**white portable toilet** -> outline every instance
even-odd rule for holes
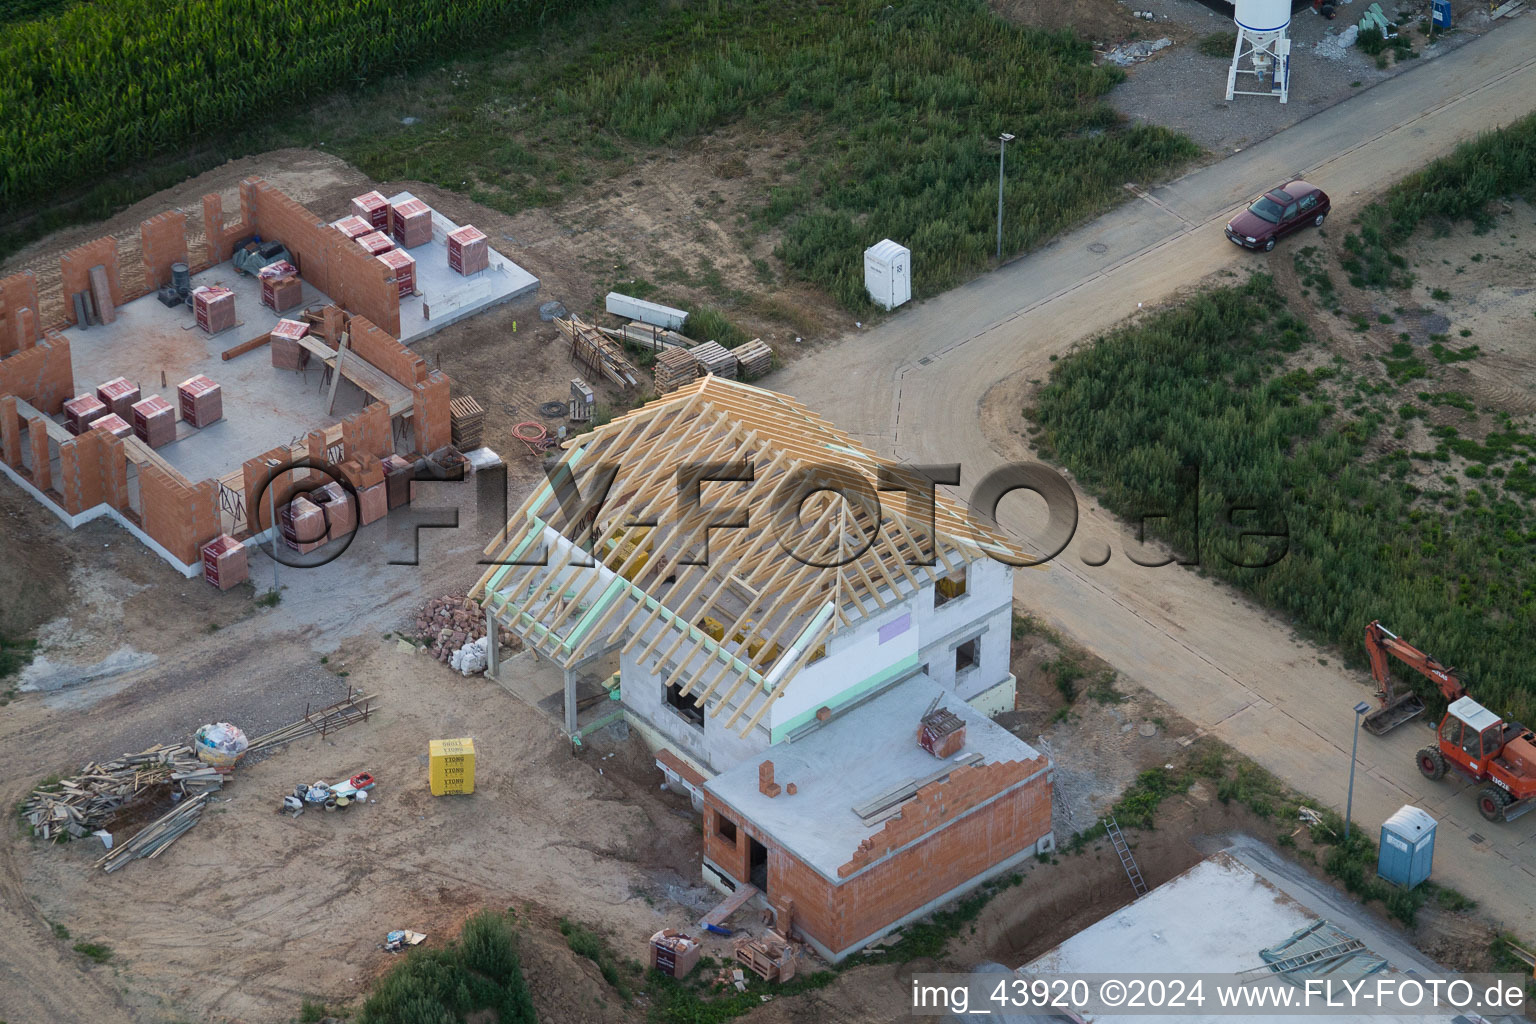
[[[893,309],[909,300],[911,295],[911,251],[888,238],[865,250],[864,259],[867,291],[874,303],[887,310]]]

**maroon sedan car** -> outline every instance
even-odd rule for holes
[[[1330,200],[1326,192],[1303,180],[1295,180],[1265,194],[1226,225],[1226,235],[1233,242],[1248,249],[1272,250],[1279,238],[1305,225],[1322,226],[1331,207]]]

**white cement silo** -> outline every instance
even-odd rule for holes
[[[1260,95],[1278,97],[1282,103],[1288,102],[1291,43],[1288,32],[1291,21],[1291,0],[1234,0],[1234,19],[1237,29],[1237,37],[1232,64],[1229,70],[1226,99],[1230,101],[1237,95]],[[1243,90],[1236,88],[1239,74],[1254,76],[1259,89]]]

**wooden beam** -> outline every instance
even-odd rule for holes
[[[269,332],[226,350],[221,353],[221,360],[227,361],[260,348],[269,343],[271,335]]]

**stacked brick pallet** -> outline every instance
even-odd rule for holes
[[[212,335],[236,326],[235,294],[229,289],[218,286],[202,286],[192,291],[193,303],[197,326]]]
[[[62,403],[65,417],[65,427],[70,433],[78,436],[88,429],[92,421],[108,414],[110,410],[96,395],[86,393]]]
[[[338,483],[333,481],[310,494],[309,499],[321,508],[325,516],[327,541],[339,539],[354,532],[358,524],[358,515],[354,498]]]
[[[418,199],[411,199],[398,204],[392,205],[390,209],[390,230],[400,248],[412,248],[430,242],[432,237],[432,220],[430,208]]]
[[[388,252],[394,248],[394,243],[387,234],[382,231],[375,231],[356,240],[358,245],[370,256],[378,257]]]
[[[261,303],[281,313],[299,304],[302,300],[302,287],[296,266],[286,261],[279,261],[259,270],[257,275],[261,285]]]
[[[690,351],[682,348],[666,348],[657,356],[655,364],[655,381],[657,393],[663,395],[670,393],[694,381],[700,374],[699,364]]]
[[[718,377],[735,380],[737,375],[737,365],[736,356],[713,340],[692,348],[691,354],[697,361],[703,374],[712,374]]]
[[[335,222],[333,226],[343,233],[350,240],[356,240],[376,230],[369,220],[355,214]]]
[[[155,395],[134,404],[132,408],[134,434],[152,448],[157,448],[176,440],[175,410],[165,398]]]
[[[472,397],[463,396],[450,400],[451,417],[451,435],[453,447],[462,452],[472,451],[482,446],[484,411]]]
[[[390,271],[395,278],[399,295],[403,297],[414,293],[416,287],[415,260],[412,256],[400,249],[390,249],[377,257]]]
[[[307,323],[282,318],[270,333],[271,362],[273,367],[292,370],[303,370],[307,365],[310,352],[298,342],[310,332]]]
[[[323,509],[301,494],[282,509],[279,515],[282,534],[286,543],[301,554],[311,552],[326,542],[327,536],[326,518]]]
[[[749,379],[763,376],[771,369],[773,353],[770,347],[759,338],[742,345],[733,351],[738,364],[739,373],[742,378]]]
[[[383,195],[375,190],[354,198],[351,203],[353,214],[367,221],[375,231],[387,230],[389,226],[389,203]]]
[[[133,429],[129,422],[114,413],[108,413],[107,415],[97,418],[90,423],[90,429],[103,431],[119,438],[125,438],[133,435]]]
[[[221,591],[226,591],[249,578],[248,561],[244,546],[227,534],[222,534],[203,546],[201,553],[205,579]]]
[[[447,234],[448,261],[450,269],[467,276],[488,269],[489,263],[489,249],[487,235],[472,226],[467,225]]]
[[[193,427],[204,428],[222,418],[222,391],[220,386],[206,376],[197,375],[177,385],[181,418]]]
[[[96,394],[98,399],[109,408],[110,412],[125,420],[131,419],[132,406],[141,399],[141,388],[120,377],[98,386]]]

